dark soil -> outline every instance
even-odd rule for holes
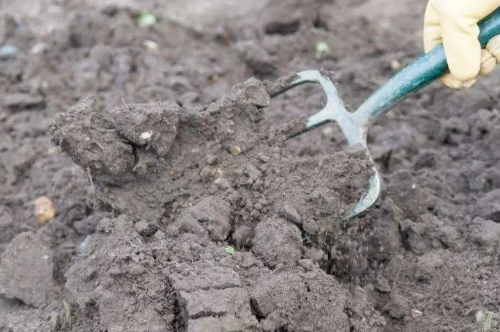
[[[352,109],[403,65],[422,53],[419,31],[425,2],[289,0],[269,3],[264,9],[201,31],[161,18],[152,28],[137,28],[138,11],[122,6],[95,8],[69,1],[59,5],[72,15],[55,30],[41,35],[27,22],[4,16],[0,23],[1,43],[17,46],[17,53],[0,55],[0,87],[3,96],[0,118],[0,279],[0,331],[256,331],[306,332],[313,331],[473,331],[498,324],[499,297],[500,195],[500,149],[499,77],[492,75],[465,92],[451,91],[436,83],[407,99],[370,129],[369,148],[384,179],[384,195],[365,217],[345,222],[341,217],[365,190],[371,166],[366,157],[344,147],[344,138],[333,124],[288,142],[284,137],[299,119],[320,108],[325,98],[318,86],[300,87],[274,98],[273,84],[304,69],[324,69],[335,79],[345,101]],[[41,224],[35,217],[33,202],[44,195],[52,200],[57,212],[55,219]],[[331,51],[318,57],[314,47],[318,41],[328,42]]]

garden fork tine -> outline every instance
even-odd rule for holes
[[[368,149],[367,150],[366,131],[353,114],[347,111],[332,81],[320,72],[315,70],[307,70],[294,75],[287,83],[281,85],[279,91],[275,91],[272,95],[273,97],[301,84],[310,83],[318,83],[322,86],[327,98],[326,106],[321,110],[307,119],[305,125],[298,130],[289,135],[288,139],[296,137],[315,128],[322,126],[328,123],[334,122],[338,124],[347,140],[349,145],[356,145],[360,146],[374,164]],[[374,174],[370,177],[368,191],[348,212],[344,217],[348,219],[357,216],[366,210],[374,204],[380,195],[381,191],[381,178],[375,166],[372,167]]]

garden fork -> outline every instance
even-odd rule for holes
[[[297,73],[272,89],[271,98],[304,83],[320,83],[327,97],[326,107],[309,117],[299,130],[289,134],[288,139],[293,138],[331,122],[337,123],[350,146],[357,145],[361,146],[373,164],[373,174],[370,178],[367,193],[345,214],[345,219],[350,219],[359,216],[373,206],[380,196],[382,189],[382,183],[380,175],[370,154],[367,144],[367,133],[369,128],[376,120],[380,116],[386,113],[405,98],[436,80],[449,70],[447,63],[443,45],[440,45],[430,52],[422,56],[403,69],[378,89],[354,112],[347,111],[331,79],[317,70],[310,70]],[[490,39],[500,34],[500,8],[479,23],[480,31],[479,40],[483,49]]]

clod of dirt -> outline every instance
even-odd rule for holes
[[[198,196],[197,192],[202,192],[203,188],[189,189],[189,182],[196,186],[204,186],[199,181],[201,175],[203,181],[213,180],[224,167],[198,168],[206,163],[204,156],[210,154],[215,156],[226,164],[233,158],[224,152],[237,146],[242,154],[262,140],[258,134],[257,125],[262,118],[261,107],[269,105],[270,98],[259,81],[251,79],[243,84],[236,85],[225,97],[209,106],[206,111],[182,111],[182,119],[178,122],[177,117],[178,107],[173,104],[152,104],[132,106],[142,115],[136,115],[125,105],[114,109],[110,112],[101,109],[96,99],[91,98],[84,100],[56,119],[52,128],[54,143],[60,146],[83,168],[90,171],[93,177],[105,184],[119,184],[123,186],[107,187],[108,193],[100,197],[113,208],[121,212],[142,213],[143,218],[155,218],[164,209],[164,204],[181,196]],[[227,164],[226,170],[233,170]],[[129,187],[123,187],[127,182]]]
[[[301,24],[300,20],[296,19],[290,19],[282,18],[284,19],[276,20],[272,21],[266,24],[264,30],[266,34],[276,34],[285,35],[292,34],[296,33],[299,29]]]
[[[192,214],[190,209],[187,209],[176,218],[175,222],[168,226],[167,231],[168,235],[173,236],[177,236],[183,233],[190,233],[196,235],[200,237],[206,236],[208,232],[198,221],[194,215]]]
[[[296,224],[296,225],[300,225],[301,223],[301,217],[299,213],[297,211],[290,203],[286,202],[284,202],[282,206],[279,208],[279,212],[282,217]]]
[[[113,61],[114,51],[114,49],[108,45],[98,44],[93,47],[90,51],[89,57],[93,60],[98,64],[100,68],[106,69],[110,67]]]
[[[455,95],[451,98],[446,99],[445,109],[452,110],[452,113],[460,116],[464,114],[468,114],[471,109],[478,110],[488,108],[490,107],[492,97],[485,91],[481,89],[472,89],[463,92],[465,93]],[[461,122],[459,118],[454,118],[455,123]]]
[[[415,273],[415,277],[420,281],[428,282],[435,276],[439,273],[439,269],[444,265],[444,261],[438,253],[428,253],[418,258],[417,264],[417,268]]]
[[[9,38],[13,37],[15,34],[17,27],[18,29],[18,24],[13,16],[7,14],[3,14],[0,18],[0,43],[3,44]]]
[[[44,103],[44,96],[26,94],[22,93],[15,93],[5,96],[3,102],[4,106],[10,109],[15,110],[27,109],[42,106]]]
[[[306,237],[321,253],[329,251],[334,234],[341,234],[340,218],[365,190],[370,172],[370,161],[363,156],[342,152],[327,156],[297,157],[286,151],[286,127],[269,130],[263,126],[264,108],[270,105],[271,99],[263,83],[253,78],[233,87],[219,100],[205,107],[189,109],[166,103],[125,104],[108,111],[101,107],[95,98],[86,99],[57,117],[52,128],[54,141],[96,180],[96,199],[112,210],[123,215],[118,219],[102,219],[97,228],[98,234],[92,236],[84,258],[70,267],[66,286],[74,296],[83,314],[95,317],[93,328],[107,329],[121,315],[120,326],[131,326],[142,332],[138,317],[145,314],[155,329],[168,322],[190,331],[225,330],[234,331],[259,331],[291,326],[297,331],[306,331],[306,325],[317,326],[320,332],[337,325],[341,330],[349,325],[342,311],[346,301],[332,277],[328,277],[309,259],[301,259]],[[250,304],[250,292],[256,291],[258,301],[271,295],[260,289],[259,283],[269,280],[269,276],[255,284],[256,277],[279,271],[294,271],[298,264],[304,268],[289,274],[290,280],[276,280],[275,286],[291,296],[286,302],[293,310],[288,313],[273,308],[265,311],[266,321],[259,323]],[[224,249],[232,238],[238,251],[229,256]],[[315,303],[321,303],[318,317],[313,319],[309,312],[316,309]],[[162,302],[162,309],[153,312],[150,303]],[[144,284],[131,295],[126,287]],[[167,319],[161,322],[159,312],[165,312]],[[233,270],[234,265],[250,271]],[[107,287],[95,287],[96,281]],[[292,285],[300,282],[299,290]],[[310,273],[302,276],[304,269]]]
[[[236,43],[233,47],[235,48],[239,55],[257,77],[263,77],[270,76],[274,75],[277,71],[277,67],[274,63],[274,60],[268,52],[253,41],[245,41]]]
[[[211,196],[202,200],[190,209],[189,209],[196,220],[202,224],[204,224],[210,235],[211,240],[216,241],[222,241],[226,240],[231,229],[230,220],[230,204],[227,202],[219,198]]]
[[[424,233],[425,225],[415,223],[407,219],[400,222],[400,226],[402,238],[402,242],[405,249],[413,251],[415,254],[420,255],[424,253],[427,248],[427,244],[425,242],[423,237]]]
[[[12,213],[8,207],[4,206],[0,206],[0,243],[7,243],[10,239],[14,237],[13,230],[14,217],[13,217]]]
[[[418,170],[426,168],[431,168],[435,167],[437,158],[436,153],[430,151],[426,151],[422,153],[421,153],[416,160],[414,166],[416,170]]]
[[[268,267],[273,268],[279,264],[291,266],[296,264],[302,253],[302,242],[300,230],[295,225],[291,224],[280,218],[269,219],[259,223],[255,229],[255,237],[253,243],[253,251]]]
[[[293,325],[293,331],[297,332],[316,331],[320,332],[341,331],[349,331],[348,318],[344,312],[346,304],[346,295],[334,278],[327,275],[321,270],[314,270],[310,272],[296,273],[288,272],[270,276],[265,276],[258,280],[257,285],[251,295],[252,303],[257,314],[260,318],[263,331],[279,331]]]
[[[227,288],[221,290],[217,289],[205,290],[200,290],[188,293],[180,291],[179,296],[179,302],[184,304],[186,309],[186,313],[190,320],[188,331],[205,331],[209,330],[214,331],[240,331],[243,327],[245,331],[258,331],[258,322],[251,312],[250,303],[248,300],[248,294],[244,288]],[[216,329],[209,329],[210,326]]]
[[[172,286],[176,291],[190,292],[205,289],[225,289],[238,288],[243,286],[243,282],[241,276],[231,268],[200,261],[193,264],[186,264],[178,265],[176,271],[169,276]]]
[[[131,173],[134,163],[133,147],[129,144],[124,143],[117,132],[112,126],[111,119],[106,117],[99,111],[97,99],[92,97],[83,101],[74,107],[67,113],[60,114],[56,121],[56,125],[52,129],[54,142],[60,146],[71,155],[74,161],[84,169],[89,168],[94,171],[96,177],[103,182],[120,183],[132,177]]]
[[[164,157],[169,152],[171,145],[177,134],[180,107],[176,104],[172,103],[159,103],[157,104],[125,104],[109,111],[117,131],[132,143],[141,146],[151,147],[159,157]]]
[[[158,227],[154,224],[143,220],[138,222],[134,224],[134,226],[137,232],[141,235],[147,237],[152,235],[155,234],[158,229]]]
[[[243,331],[241,330],[250,332],[259,331],[257,325],[253,321],[248,324],[246,323],[242,324],[241,319],[235,316],[226,316],[228,315],[220,317],[204,317],[196,319],[190,322],[188,332],[222,331],[235,332]]]
[[[2,254],[0,262],[0,294],[8,298],[17,299],[29,305],[37,307],[46,305],[51,298],[55,295],[55,290],[53,276],[54,271],[53,252],[42,243],[34,233],[26,232],[18,235],[11,241]]]
[[[460,239],[460,235],[454,227],[450,226],[443,226],[438,229],[439,239],[443,245],[447,248],[457,249],[461,247],[462,245]]]
[[[469,228],[470,234],[470,238],[476,243],[491,251],[495,248],[500,244],[500,224],[491,220],[485,220],[479,217],[475,217],[472,221]]]
[[[382,311],[386,313],[393,319],[398,320],[402,320],[409,314],[410,310],[409,306],[408,301],[404,296],[393,291],[390,295],[391,301],[387,305],[382,308]]]
[[[73,47],[90,47],[98,43],[104,43],[109,35],[110,31],[108,22],[109,18],[99,13],[92,13],[84,12],[75,14],[71,19],[68,29],[68,42]]]
[[[395,173],[391,180],[391,185],[387,192],[388,196],[392,198],[399,208],[401,208],[408,219],[415,220],[421,214],[427,211],[428,208],[432,206],[433,203],[428,192],[416,183],[415,183],[411,173],[405,170],[403,170]]]
[[[495,222],[500,223],[500,188],[489,192],[483,196],[479,198],[477,202],[473,212],[474,216],[480,217],[484,219],[491,220]]]
[[[66,288],[70,291],[80,310],[83,314],[92,318],[84,323],[83,330],[107,330],[120,329],[126,331],[154,332],[165,331],[172,331],[173,319],[172,311],[173,301],[168,284],[157,268],[151,250],[142,245],[141,236],[137,233],[131,220],[125,216],[114,219],[102,219],[98,227],[98,233],[92,235],[86,254],[86,259],[79,260],[68,270]],[[154,269],[155,273],[150,272]]]
[[[237,227],[232,235],[232,239],[235,243],[235,245],[239,248],[243,248],[250,245],[253,235],[253,231],[250,227],[245,225],[240,225],[242,226]]]

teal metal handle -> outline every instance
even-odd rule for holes
[[[443,45],[440,45],[428,53],[422,56],[403,69],[383,85],[362,104],[353,115],[360,123],[367,126],[374,121],[381,115],[386,113],[399,102],[407,97],[412,93],[428,85],[449,71]],[[480,33],[479,38],[480,44],[484,48],[490,39],[500,34],[500,8],[499,8],[479,22]]]

